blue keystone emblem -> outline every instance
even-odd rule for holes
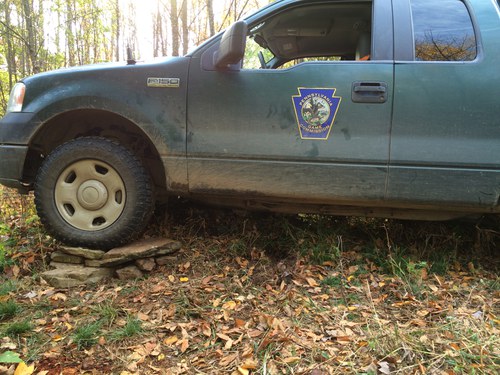
[[[299,94],[292,96],[295,111],[301,139],[323,140],[327,140],[329,136],[332,127],[341,101],[341,97],[335,97],[336,88],[298,88]]]

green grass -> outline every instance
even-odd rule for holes
[[[322,280],[320,284],[327,287],[336,288],[345,286],[345,283],[342,277],[340,276],[329,276]]]
[[[0,285],[0,296],[4,296],[7,295],[12,292],[16,291],[18,287],[14,281],[10,280],[5,280],[7,281],[3,281]]]
[[[92,310],[98,315],[98,320],[109,327],[113,324],[119,315],[119,310],[114,307],[111,302],[103,302],[92,308]]]
[[[92,323],[86,324],[77,328],[72,336],[72,340],[79,350],[90,347],[96,344],[101,333],[101,322],[94,322]]]
[[[31,323],[27,321],[23,321],[21,322],[14,322],[7,325],[4,329],[4,335],[13,338],[15,338],[24,334],[28,332],[32,331],[33,327]]]
[[[13,262],[8,255],[9,254],[9,250],[8,250],[3,242],[0,242],[0,273],[4,272],[6,269],[15,264]]]
[[[122,327],[112,332],[110,336],[111,341],[118,341],[135,336],[143,332],[142,321],[132,316],[127,316],[126,324]]]
[[[20,310],[20,307],[14,302],[9,300],[5,302],[0,302],[0,321],[8,319],[16,315]]]

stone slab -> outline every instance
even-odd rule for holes
[[[166,256],[160,256],[155,259],[157,265],[161,266],[166,265],[176,264],[177,258],[174,256],[168,255],[164,255]]]
[[[67,254],[59,251],[56,251],[51,254],[51,260],[57,262],[62,263],[79,264],[83,263],[83,258],[76,256]]]
[[[41,277],[45,280],[52,286],[60,288],[65,288],[92,283],[96,283],[107,277],[112,277],[114,270],[107,268],[98,268],[68,265],[65,267],[61,267],[41,273]]]
[[[121,280],[134,280],[143,277],[143,273],[142,272],[138,267],[134,266],[129,266],[116,270],[117,277]]]
[[[160,238],[154,238],[137,241],[128,245],[110,250],[102,257],[102,266],[106,266],[108,267],[123,264],[137,259],[146,258],[171,254],[177,252],[181,247],[181,243],[170,239]]]
[[[135,261],[135,265],[142,271],[146,272],[150,272],[154,270],[156,266],[156,262],[155,262],[154,258],[140,258],[142,259],[138,259]]]
[[[78,256],[85,259],[93,260],[97,260],[102,259],[103,255],[104,257],[105,252],[100,250],[95,250],[78,247],[68,247],[64,246],[59,248],[59,251],[70,255]]]

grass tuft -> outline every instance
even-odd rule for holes
[[[119,329],[113,332],[110,337],[111,341],[118,341],[135,336],[143,332],[142,321],[132,316],[128,316],[125,325]]]
[[[4,331],[5,336],[12,337],[10,338],[15,338],[20,336],[28,332],[32,331],[33,327],[31,323],[27,321],[23,321],[21,322],[14,322],[10,324],[7,325]]]
[[[79,350],[81,349],[90,347],[96,344],[101,331],[101,322],[94,322],[82,326],[77,328],[72,336],[72,340],[76,345]]]
[[[8,319],[14,316],[20,311],[20,307],[14,302],[9,300],[9,301],[4,302],[0,302],[0,321],[3,320]]]
[[[119,311],[109,302],[105,302],[99,304],[93,308],[92,308],[97,314],[101,322],[108,326],[111,326],[119,315]]]

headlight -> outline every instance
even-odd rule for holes
[[[7,107],[6,112],[21,112],[23,104],[25,93],[25,85],[22,83],[16,83],[13,88],[10,95],[9,101]]]

